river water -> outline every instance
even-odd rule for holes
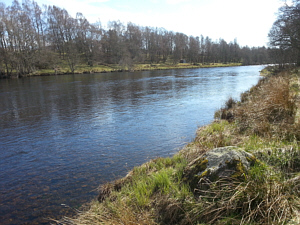
[[[187,143],[193,139],[197,128],[211,122],[215,111],[230,97],[238,99],[241,93],[255,85],[259,79],[259,72],[264,66],[249,66],[243,67],[209,68],[135,72],[129,73],[107,73],[83,75],[70,75],[38,77],[10,80],[0,80],[0,213],[1,224],[49,224],[48,217],[53,219],[74,213],[79,206],[89,201],[97,196],[97,187],[101,184],[124,176],[130,169],[147,161],[152,158],[171,156]]]

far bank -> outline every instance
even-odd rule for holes
[[[73,73],[71,71],[68,66],[66,62],[62,62],[61,64],[55,66],[51,69],[40,69],[28,74],[22,75],[13,72],[10,76],[2,75],[0,78],[19,78],[23,77],[44,76],[60,75],[71,74],[87,74],[100,73],[123,72],[146,71],[158,70],[179,69],[205,68],[223,67],[242,66],[242,63],[207,63],[203,64],[197,63],[187,63],[169,64],[165,63],[149,64],[136,64],[130,67],[130,68],[118,65],[119,64],[101,64],[93,66],[89,66],[87,65],[81,64],[77,66]]]

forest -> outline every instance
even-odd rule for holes
[[[174,64],[185,62],[197,65],[213,63],[240,63],[244,65],[275,63],[279,59],[269,56],[280,50],[263,47],[256,47],[240,46],[236,39],[229,43],[222,39],[216,40],[200,35],[196,37],[177,32],[169,31],[163,28],[140,26],[130,22],[125,24],[119,21],[110,21],[104,29],[100,21],[91,24],[82,13],[77,13],[75,19],[64,9],[54,6],[39,6],[35,1],[24,0],[21,4],[18,0],[14,0],[9,7],[0,2],[0,76],[7,77],[14,75],[21,76],[32,73],[37,70],[46,69],[56,70],[63,61],[73,74],[77,66],[83,64],[89,66],[114,64],[129,69],[138,64],[144,64],[165,63]]]

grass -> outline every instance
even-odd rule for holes
[[[76,67],[74,74],[91,73],[105,73],[109,72],[130,71],[158,70],[177,69],[197,68],[218,67],[241,66],[241,63],[230,63],[226,64],[220,63],[200,64],[184,63],[172,64],[168,63],[150,64],[136,64],[132,66],[129,70],[127,67],[121,66],[117,64],[100,64],[92,66],[87,65],[80,62]],[[60,60],[56,66],[52,69],[46,68],[48,69],[39,69],[28,75],[31,76],[48,75],[63,74],[67,74],[71,73],[71,71],[67,64],[65,60]]]
[[[123,72],[142,71],[157,70],[180,69],[203,68],[218,67],[222,67],[241,66],[243,63],[207,63],[203,64],[199,63],[178,63],[176,64],[168,62],[164,63],[135,64],[134,64],[129,67],[127,66],[116,64],[95,63],[92,67],[83,62],[80,62],[76,64],[74,72],[76,74],[104,73],[115,72]],[[67,59],[62,59],[56,55],[52,55],[54,59],[53,62],[43,68],[36,68],[36,70],[31,73],[26,75],[21,76],[38,76],[53,75],[57,75],[70,74],[71,70],[68,64]],[[13,77],[18,77],[15,76],[17,71],[13,70]]]
[[[64,223],[67,224],[72,220],[71,224],[87,224],[97,222],[107,224],[157,224],[151,212],[151,206],[155,206],[157,210],[155,213],[161,220],[172,221],[173,214],[185,214],[178,202],[183,202],[187,199],[192,197],[192,195],[187,184],[181,183],[182,174],[187,162],[183,157],[177,155],[171,158],[158,158],[140,166],[134,168],[130,174],[130,178],[123,180],[122,188],[119,190],[111,190],[109,195],[104,198],[101,203],[97,202],[93,202],[88,211],[80,215],[77,219],[73,220],[65,218]],[[172,203],[170,202],[176,203],[174,206],[168,205],[172,212],[168,214],[160,214],[160,210],[164,210],[166,202]]]
[[[300,77],[296,68],[292,70],[278,73],[273,72],[248,91],[242,94],[240,101],[230,98],[220,110],[215,114],[216,120],[212,123],[198,129],[196,138],[171,158],[157,158],[135,168],[125,177],[114,182],[103,185],[100,189],[99,201],[92,202],[74,218],[63,218],[58,224],[201,224],[297,224],[300,220],[300,202],[299,198],[300,184],[300,154],[299,83]],[[220,179],[209,183],[208,189],[203,190],[191,189],[188,180],[184,179],[184,171],[188,164],[200,155],[214,148],[224,146],[236,146],[254,154],[258,161],[247,173],[244,181],[233,178]]]

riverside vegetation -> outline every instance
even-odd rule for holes
[[[117,64],[106,64],[90,66],[86,65],[82,63],[77,66],[72,73],[75,74],[84,74],[99,73],[122,72],[144,71],[157,70],[178,69],[182,69],[203,68],[222,67],[241,66],[243,63],[208,63],[204,64],[196,63],[181,63],[173,64],[175,63],[164,62],[166,63],[136,64],[130,67],[124,66]],[[60,64],[53,69],[40,69],[26,75],[23,75],[28,77],[35,76],[61,75],[66,74],[70,74],[71,72],[67,64],[64,60],[60,60]]]
[[[230,98],[221,109],[215,113],[215,121],[206,126],[199,128],[195,139],[171,158],[157,158],[133,169],[126,177],[104,185],[100,189],[99,199],[93,201],[74,218],[63,218],[58,224],[220,224],[299,224],[300,220],[299,208],[300,204],[299,192],[300,188],[300,113],[298,109],[300,102],[300,71],[296,68],[277,72],[277,67],[267,67],[263,72],[266,76],[248,91],[241,94],[240,102]],[[254,155],[257,160],[248,171],[243,173],[243,180],[232,177],[210,182],[207,189],[203,190],[192,189],[188,180],[184,179],[184,173],[189,163],[199,156],[215,148],[224,146],[236,146]]]

